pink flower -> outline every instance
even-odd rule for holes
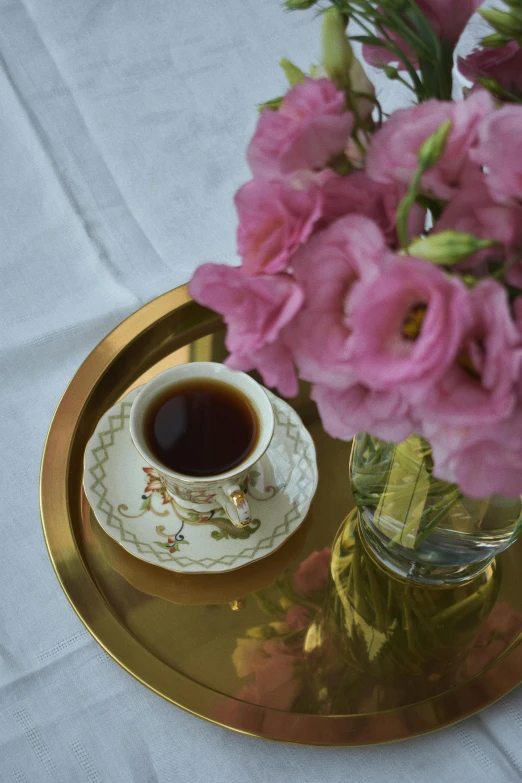
[[[325,431],[333,437],[350,441],[358,432],[363,431],[384,440],[399,443],[409,437],[416,430],[410,407],[397,390],[385,391],[373,391],[358,382],[346,389],[334,389],[317,384],[313,386],[311,397],[316,402]]]
[[[264,640],[239,638],[237,642],[237,646],[232,656],[238,677],[245,677],[253,673],[255,679],[240,692],[241,698],[249,702],[276,709],[289,709],[302,688],[300,682],[296,675],[296,663],[299,656],[282,642],[274,639]]]
[[[289,339],[293,354],[303,378],[341,388],[355,381],[351,364],[349,341],[350,333],[345,310],[345,301],[353,285],[360,279],[375,276],[382,260],[388,253],[383,236],[374,222],[361,216],[351,215],[338,220],[325,230],[314,235],[308,242],[293,258],[294,274],[305,292],[306,300],[304,308],[288,329]]]
[[[245,274],[240,268],[217,264],[204,264],[196,270],[189,287],[190,294],[199,303],[221,313],[228,327],[226,342],[228,350],[233,354],[243,355],[259,350],[268,344],[275,342],[281,331],[294,317],[300,308],[303,301],[303,293],[300,287],[290,275],[285,274],[253,277]]]
[[[429,427],[427,431],[434,459],[434,475],[443,480],[458,484],[463,493],[471,497],[487,497],[492,494],[499,494],[509,498],[522,494],[522,409],[519,407],[514,414],[499,423],[481,426],[463,427],[446,426],[442,427]]]
[[[502,421],[510,416],[515,406],[515,386],[520,369],[520,348],[521,336],[511,316],[505,289],[494,280],[484,280],[468,293],[472,317],[462,333],[459,347],[450,366],[446,368],[445,373],[429,391],[419,407],[419,417],[430,422],[439,422],[443,425],[480,427]]]
[[[417,0],[418,7],[423,12],[439,39],[444,39],[454,45],[458,40],[472,14],[481,4],[483,0],[437,0]],[[377,67],[390,62],[398,63],[400,67],[404,67],[403,63],[393,54],[380,47],[369,45],[363,45],[363,56],[368,63]],[[413,64],[416,64],[416,59],[414,54],[404,42],[392,32],[391,37],[397,42]]]
[[[397,208],[406,191],[405,186],[394,183],[390,184],[378,183],[371,179],[363,172],[355,172],[346,176],[339,176],[331,172],[331,176],[325,180],[323,187],[323,216],[317,227],[322,227],[343,216],[356,214],[371,218],[382,231],[389,247],[394,248],[398,246],[396,227],[396,216]],[[425,226],[425,211],[415,204],[410,211],[409,234],[411,238],[421,234]]]
[[[288,611],[286,615],[286,622],[291,631],[303,630],[311,625],[312,621],[306,609],[301,605],[293,605]]]
[[[294,585],[297,590],[307,593],[317,591],[321,591],[325,589],[330,569],[331,551],[331,547],[326,547],[319,551],[313,551],[305,560],[301,562],[294,574],[293,579]]]
[[[483,78],[491,78],[495,80],[506,90],[517,95],[522,95],[522,48],[514,41],[510,41],[505,45],[498,48],[477,48],[465,58],[458,58],[458,69],[469,81],[478,82]]]
[[[291,276],[287,274],[252,276],[245,274],[242,269],[225,265],[205,264],[197,269],[189,286],[190,293],[196,301],[221,313],[228,327],[226,339],[226,345],[230,354],[225,363],[233,369],[246,371],[256,368],[261,372],[267,385],[279,387],[283,394],[291,396],[297,393],[297,383],[291,355],[284,341],[285,328],[299,311],[304,298],[303,291]]]
[[[508,645],[518,637],[522,619],[522,613],[515,610],[506,602],[499,601],[494,607],[482,626],[473,644],[472,648],[467,654],[464,662],[465,672],[460,672],[458,678],[460,683],[463,673],[467,680],[473,678],[491,664],[498,660],[506,650]]]
[[[322,212],[322,194],[319,186],[304,187],[297,182],[292,184],[289,179],[283,180],[268,180],[254,179],[240,188],[234,197],[239,219],[239,225],[237,234],[238,252],[243,260],[243,266],[246,271],[252,273],[266,272],[271,273],[282,271],[297,248],[306,242]]]
[[[293,87],[286,95],[278,111],[266,109],[261,113],[256,130],[247,150],[247,160],[255,177],[270,179],[302,169],[315,170],[324,167],[330,158],[343,151],[353,126],[353,115],[345,110],[345,96],[329,79],[314,80],[307,77],[304,82]]]
[[[481,122],[478,128],[478,146],[469,152],[471,159],[481,166],[485,167],[485,175],[486,183],[494,199],[501,202],[508,201],[512,199],[522,199],[522,105],[505,105],[504,107],[492,113]]]
[[[281,394],[286,397],[294,397],[298,391],[298,383],[295,370],[293,356],[285,340],[287,330],[283,330],[280,336],[276,342],[266,345],[259,350],[243,354],[233,354],[226,360],[226,364],[232,369],[248,372],[254,369],[259,371],[266,386],[278,389]]]
[[[475,274],[487,273],[487,268],[483,263],[486,259],[507,260],[522,247],[522,207],[517,204],[502,205],[494,202],[485,181],[485,176],[476,164],[469,164],[463,174],[461,188],[447,206],[433,229],[434,233],[448,229],[469,233],[477,237],[495,239],[502,243],[504,247],[493,247],[480,252],[460,263],[462,269],[473,269]]]
[[[362,282],[355,288],[348,304],[350,312],[352,363],[360,381],[374,389],[391,391],[400,387],[403,395],[413,398],[430,388],[439,379],[454,360],[469,320],[468,292],[458,279],[447,277],[440,269],[428,262],[412,258],[392,257],[377,277]]]
[[[423,143],[449,118],[452,122],[444,152],[437,164],[425,173],[421,182],[423,190],[443,199],[451,198],[458,188],[461,176],[468,159],[468,151],[477,140],[480,121],[493,110],[494,105],[491,96],[484,90],[479,90],[463,101],[456,102],[429,100],[419,105],[394,112],[374,136],[367,155],[367,174],[379,183],[409,183],[418,165],[418,153]]]

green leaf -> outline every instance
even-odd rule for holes
[[[432,27],[424,15],[417,6],[413,6],[407,11],[406,15],[414,25],[420,38],[428,49],[432,52],[432,56],[437,60],[440,59],[440,41]],[[436,64],[432,62],[432,67]]]
[[[169,549],[176,545],[175,544],[167,543],[160,541],[155,541],[154,543],[163,548],[168,549]]]
[[[269,100],[264,103],[258,105],[257,108],[258,112],[262,112],[263,110],[268,109],[274,111],[278,110],[283,100],[283,96],[281,96],[276,98]]]
[[[261,474],[259,471],[253,470],[249,472],[249,480],[251,484],[255,487],[259,478]]]
[[[382,48],[387,49],[386,43],[376,36],[368,35],[350,35],[349,40],[358,42],[362,44],[366,44]]]
[[[319,1],[317,0],[285,0],[285,7],[289,10],[304,10],[308,9],[314,5]]]
[[[140,507],[140,510],[144,510],[148,508],[150,504],[150,498],[147,498],[147,499],[143,501]]]
[[[189,541],[185,539],[182,539],[176,542],[180,545],[188,545],[189,543]]]

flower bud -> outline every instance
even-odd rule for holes
[[[522,18],[515,12],[506,12],[495,9],[478,9],[481,16],[498,32],[507,36],[516,38],[522,34]]]
[[[391,80],[395,80],[399,78],[399,73],[397,68],[393,66],[388,65],[384,65],[383,70],[386,76]]]
[[[406,251],[402,251],[401,255],[405,254],[430,261],[441,266],[450,266],[467,258],[480,250],[499,244],[496,240],[488,239],[479,239],[470,234],[451,230],[447,230],[432,234],[425,238],[419,238],[410,243]]]
[[[513,39],[505,35],[498,33],[494,33],[484,37],[480,42],[481,46],[488,48],[497,48],[502,47],[508,43]]]
[[[316,4],[317,0],[286,0],[285,5],[288,10],[305,10],[311,7]]]
[[[452,125],[452,121],[448,119],[424,142],[420,148],[418,155],[419,162],[425,170],[434,166],[439,159],[443,154],[447,138]]]
[[[306,74],[299,68],[286,58],[283,58],[279,63],[284,72],[287,79],[291,87],[303,82],[306,78]]]
[[[351,89],[350,76],[350,69],[353,57],[353,51],[346,35],[347,18],[333,5],[322,13],[322,63],[329,77],[339,88],[347,90]]]

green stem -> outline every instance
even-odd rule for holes
[[[409,243],[408,230],[408,220],[410,211],[419,194],[420,184],[421,179],[426,169],[425,164],[420,163],[409,184],[407,192],[399,204],[397,211],[397,233],[402,248],[406,249]]]

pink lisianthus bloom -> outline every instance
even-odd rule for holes
[[[505,105],[482,120],[478,127],[478,143],[475,148],[470,151],[470,158],[476,163],[485,168],[485,181],[494,200],[501,202],[522,199],[522,105]]]
[[[430,100],[413,107],[396,111],[373,136],[367,155],[367,174],[378,183],[400,183],[408,185],[418,166],[418,153],[423,143],[447,120],[452,120],[444,151],[438,162],[423,175],[421,185],[424,192],[442,199],[449,199],[457,192],[470,150],[477,141],[481,119],[494,112],[493,100],[486,90],[478,90],[463,101],[457,102]]]
[[[463,175],[461,188],[447,206],[433,229],[433,233],[449,229],[471,234],[479,238],[497,239],[503,246],[490,248],[480,251],[459,264],[460,269],[472,269],[476,275],[487,274],[487,267],[484,262],[488,259],[508,261],[522,250],[522,206],[518,204],[499,204],[494,202],[485,181],[485,175],[476,164],[469,163]]]
[[[519,296],[513,303],[513,310],[515,322],[520,336],[520,342],[522,345],[522,296]],[[521,391],[522,393],[522,386]]]
[[[360,283],[354,288],[348,302],[351,330],[351,361],[361,383],[376,390],[389,391],[400,388],[403,395],[409,399],[414,399],[433,386],[444,374],[455,358],[470,318],[470,309],[468,292],[460,280],[446,276],[439,268],[428,262],[413,258],[399,258],[395,256],[389,259],[378,276]]]
[[[406,187],[395,183],[388,184],[378,183],[368,177],[366,173],[361,171],[345,176],[339,176],[332,172],[323,178],[323,215],[316,227],[320,228],[343,216],[356,214],[371,218],[383,232],[387,245],[392,249],[398,247],[396,226],[397,208],[406,191]],[[421,234],[425,227],[426,211],[415,203],[410,211],[408,224],[409,236],[412,238]]]
[[[292,255],[309,237],[322,213],[323,198],[321,189],[315,184],[302,184],[296,179],[285,178],[280,180],[269,180],[255,179],[242,186],[235,195],[235,203],[239,219],[237,236],[238,254],[242,257],[244,270],[251,273],[265,272],[270,273],[283,271]]]
[[[304,606],[296,604],[289,609],[286,614],[286,622],[290,630],[295,631],[302,630],[309,627],[313,623],[308,611]]]
[[[417,0],[417,5],[424,14],[439,39],[444,39],[453,45],[457,42],[472,14],[481,4],[483,0],[435,0]],[[404,68],[404,63],[394,54],[380,47],[366,44],[362,47],[364,59],[371,65],[378,67],[388,63],[396,63],[400,68]],[[417,65],[414,52],[394,33],[390,33],[390,37],[392,37],[404,52],[412,64]]]
[[[522,461],[522,410],[520,406],[513,414],[498,423],[479,426],[439,426],[432,424],[426,428],[425,434],[429,439],[434,460],[434,475],[443,480],[456,483],[464,494],[473,497],[487,497],[492,494],[499,494],[508,497],[514,497],[520,494],[520,477]]]
[[[514,41],[510,41],[505,45],[498,48],[476,48],[466,58],[458,57],[458,68],[461,74],[471,81],[477,83],[484,78],[494,79],[502,88],[516,95],[522,95],[522,48]]]
[[[345,300],[353,285],[361,278],[371,278],[377,275],[379,265],[388,252],[382,233],[373,221],[361,216],[351,215],[338,220],[323,231],[316,234],[293,256],[293,266],[295,277],[305,293],[306,300],[305,305],[288,330],[292,351],[302,377],[308,380],[342,388],[355,380],[350,360],[349,338],[350,334],[345,311]]]
[[[293,578],[293,582],[296,589],[305,593],[324,590],[326,586],[329,573],[331,557],[331,547],[326,547],[319,551],[313,551],[305,560],[301,562],[294,574]]]
[[[276,377],[281,380],[282,393],[296,393],[295,371],[289,367],[290,357],[281,336],[282,331],[292,320],[302,306],[304,295],[302,290],[291,275],[281,273],[276,275],[250,276],[240,268],[216,264],[204,264],[197,269],[189,286],[190,295],[201,304],[214,310],[222,315],[227,326],[226,345],[231,354],[225,362],[230,368],[247,370],[256,367],[270,376],[264,379],[270,386],[270,380]]]
[[[271,179],[299,170],[317,170],[323,168],[330,158],[343,151],[354,124],[353,115],[345,108],[345,95],[328,79],[314,80],[307,77],[304,82],[293,87],[285,96],[278,110],[264,109],[260,115],[255,132],[247,151],[247,160],[255,177]]]
[[[424,421],[437,422],[446,425],[478,427],[503,421],[512,414],[516,403],[515,389],[521,365],[520,333],[510,313],[505,289],[496,281],[488,279],[482,281],[468,293],[472,317],[463,332],[458,350],[444,374],[428,392],[418,409],[419,418]]]
[[[234,651],[232,658],[238,677],[245,677],[254,674],[254,680],[241,691],[241,698],[249,702],[276,709],[289,709],[300,691],[302,685],[296,675],[296,664],[298,657],[284,642],[274,639],[263,640],[240,638]]]
[[[383,391],[374,391],[358,383],[345,389],[334,389],[318,384],[313,386],[311,396],[317,405],[323,426],[326,432],[333,437],[351,441],[359,431],[363,431],[387,441],[399,443],[406,439],[417,429],[410,406],[397,390]]]
[[[288,346],[286,338],[288,331],[284,329],[275,342],[266,345],[259,350],[241,354],[233,354],[227,358],[226,363],[231,369],[246,372],[256,369],[261,375],[266,386],[277,389],[284,397],[294,397],[298,391],[298,384],[292,352]]]

